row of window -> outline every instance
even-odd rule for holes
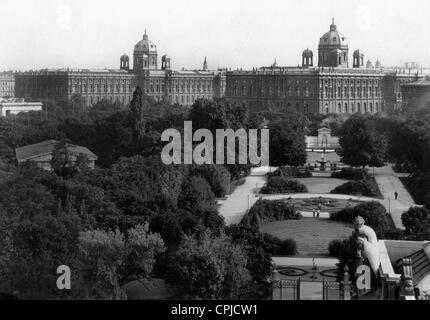
[[[331,108],[326,104],[324,108],[324,113],[336,112],[337,113],[353,113],[357,112],[362,113],[376,113],[382,111],[384,111],[384,102],[382,102],[380,110],[380,106],[378,102],[376,102],[374,106],[372,102],[367,105],[367,103],[363,103],[362,105],[359,103],[355,106],[354,102],[349,105],[346,103],[343,105],[340,103],[337,104],[337,108],[334,110]]]
[[[337,91],[333,88],[325,87],[323,92],[321,89],[321,95],[325,98],[336,98],[334,97],[343,98],[348,98],[348,97],[352,98],[357,97],[357,98],[364,97],[364,98],[368,97],[372,98],[373,97],[377,98],[378,97],[382,97],[384,93],[384,88],[374,87],[351,87],[349,91],[347,86],[342,89],[341,87],[337,87]]]
[[[120,79],[110,80],[112,79],[93,79],[89,78],[91,79],[73,79],[71,82],[72,85],[91,84],[105,84],[109,85],[114,84],[116,85],[121,83],[122,84],[126,84],[128,85],[132,83],[130,80]]]
[[[132,91],[132,86],[123,84],[124,85],[104,85],[106,84],[100,85],[97,84],[93,85],[89,85],[83,84],[82,86],[74,85],[72,87],[72,93],[99,93],[97,92],[106,93],[118,93],[123,92],[123,93]]]
[[[271,87],[264,88],[266,87],[261,87],[259,91],[260,94],[263,95],[268,94],[266,95],[271,96],[276,93],[277,96],[284,96],[290,97],[295,96],[297,97],[302,95],[305,97],[310,97],[310,92],[309,87],[299,88],[301,87],[295,87],[293,96],[293,87],[288,86],[286,92],[284,92],[282,87],[279,86],[275,89]],[[257,96],[258,91],[252,86],[248,87],[243,86],[239,88],[235,85],[233,89],[234,91],[234,96]],[[240,88],[240,93],[239,91]]]
[[[199,85],[201,84],[193,85],[186,85],[182,84],[184,85],[178,85],[167,88],[167,92],[170,93],[184,93],[188,92],[203,93],[210,93],[212,90],[212,86],[208,84],[206,85]],[[157,84],[158,85],[153,85],[151,84],[149,89],[147,89],[147,92],[152,92],[150,93],[159,92],[165,92],[165,87],[166,86]]]

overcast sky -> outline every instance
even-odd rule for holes
[[[328,30],[333,16],[339,29],[347,38],[351,56],[355,49],[360,48],[368,59],[375,61],[378,57],[384,65],[399,65],[407,61],[415,61],[430,67],[430,0],[363,0],[303,0],[299,1],[283,0],[119,0],[0,0],[0,70],[23,70],[45,68],[119,68],[119,58],[124,52],[132,57],[134,45],[141,39],[146,27],[150,38],[158,47],[159,57],[167,52],[172,58],[172,68],[177,69],[184,67],[188,69],[201,68],[205,56],[207,56],[209,67],[247,68],[269,65],[276,59],[280,66],[301,64],[301,52],[308,47],[316,54],[319,38]]]

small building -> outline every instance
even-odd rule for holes
[[[306,136],[306,149],[308,149],[308,151],[312,151],[315,149],[333,149],[333,150],[339,147],[339,138],[331,135],[331,130],[328,128],[324,127],[317,130],[318,134],[318,136]]]
[[[405,84],[401,86],[403,101],[402,110],[408,110],[415,109],[421,107],[430,106],[430,77],[427,76],[426,78],[421,80]]]
[[[15,149],[16,157],[18,165],[30,161],[36,163],[37,167],[41,168],[48,171],[52,171],[51,162],[53,153],[56,145],[59,142],[55,140],[47,140],[42,142],[18,148]],[[85,147],[71,144],[67,144],[67,150],[71,158],[71,162],[75,163],[78,156],[82,154],[86,156],[89,162],[89,166],[92,170],[95,166],[95,161],[97,160],[97,156],[95,154]]]
[[[22,112],[37,111],[42,111],[43,104],[40,102],[25,102],[24,99],[12,98],[14,99],[4,99],[0,100],[0,116],[5,116],[14,115],[18,114]]]

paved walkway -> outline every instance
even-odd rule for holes
[[[263,187],[267,180],[266,174],[272,170],[268,167],[261,167],[259,168],[253,168],[250,176],[247,177],[244,184],[238,186],[232,194],[227,196],[227,199],[218,201],[220,205],[219,212],[225,219],[226,225],[239,223],[242,217],[253,204],[257,201],[256,194],[259,188]]]
[[[274,168],[264,167],[253,169],[251,175],[247,177],[244,184],[240,186],[230,195],[224,200],[219,201],[220,206],[219,210],[220,214],[224,217],[227,225],[239,222],[248,209],[252,207],[256,201],[260,198],[271,200],[277,200],[291,198],[314,198],[323,197],[333,199],[342,199],[346,200],[351,199],[361,201],[379,201],[391,214],[394,222],[397,228],[403,228],[401,221],[401,214],[411,207],[416,205],[412,198],[392,168],[387,166],[382,168],[375,168],[375,179],[380,189],[384,199],[379,199],[367,197],[337,194],[315,193],[290,194],[268,195],[259,195],[258,190],[266,183],[267,179],[265,175]],[[395,190],[399,195],[398,200],[393,199]]]
[[[390,212],[393,220],[397,228],[403,228],[401,220],[401,214],[406,211],[412,206],[416,206],[414,201],[402,183],[399,178],[400,175],[396,174],[390,166],[386,166],[381,168],[375,168],[375,179],[384,198],[384,201],[382,202],[386,208],[388,212]],[[396,201],[394,194],[396,191],[398,194],[398,198]]]

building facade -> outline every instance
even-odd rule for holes
[[[171,60],[168,55],[163,55],[161,59],[161,68],[158,68],[158,54],[156,45],[151,41],[145,31],[143,38],[135,45],[133,55],[133,67],[130,66],[130,57],[125,54],[120,57],[120,68],[99,70],[87,69],[78,70],[68,69],[30,71],[16,74],[16,96],[41,99],[69,100],[76,95],[81,96],[86,106],[90,106],[102,100],[127,104],[131,101],[136,86],[140,86],[144,93],[158,101],[166,101],[190,107],[199,98],[206,98],[211,99],[225,96],[226,80],[225,72],[221,70],[208,70],[206,58],[202,70],[184,70],[178,71],[172,70],[170,66]]]
[[[410,109],[414,109],[425,106],[430,106],[430,77],[414,82],[402,85],[401,88],[403,99],[403,105],[402,110]]]
[[[337,27],[333,22],[329,31],[320,38],[318,49],[318,66],[314,68],[313,52],[307,48],[302,55],[302,67],[280,67],[275,64],[269,67],[264,67],[247,71],[239,70],[227,72],[227,82],[226,97],[231,101],[241,103],[251,107],[271,106],[293,109],[303,113],[378,113],[382,113],[400,108],[402,101],[401,85],[422,79],[422,71],[387,69],[382,68],[379,60],[373,68],[364,68],[364,55],[359,49],[353,52],[353,68],[349,66],[348,54],[349,50],[346,37],[337,31]]]
[[[36,111],[42,111],[44,105],[40,102],[25,102],[24,99],[12,98],[8,98],[10,99],[0,99],[0,116],[4,116],[15,115],[23,112]]]
[[[0,98],[11,98],[15,97],[15,77],[13,72],[0,72]]]

